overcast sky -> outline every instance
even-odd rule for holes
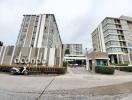
[[[63,43],[82,43],[84,48],[92,48],[91,37],[91,33],[106,16],[113,17],[118,17],[122,15],[131,16],[132,18],[132,0],[0,0],[0,41],[3,41],[5,45],[14,45],[16,42],[23,16],[23,14],[40,14],[51,13],[55,14],[55,15],[60,32],[60,33]]]

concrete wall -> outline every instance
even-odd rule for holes
[[[38,63],[37,62],[41,61],[42,62],[46,61],[44,62],[46,63],[41,63],[43,66],[43,64],[47,64],[49,66],[61,66],[62,64],[62,58],[63,60],[61,50],[63,48],[38,48],[26,47],[22,47],[6,46],[2,46],[4,47],[0,47],[0,64],[11,64],[9,65],[17,63],[19,61],[20,64],[23,59],[27,62],[31,62],[27,64],[35,64],[37,66]],[[30,63],[35,59],[36,63]]]

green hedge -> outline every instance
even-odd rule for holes
[[[63,64],[64,67],[67,67],[68,63],[67,61],[64,61]]]
[[[115,70],[115,68],[114,67],[102,66],[97,66],[95,67],[95,71],[96,73],[109,74],[114,74]]]
[[[67,72],[67,68],[65,67],[49,67],[39,66],[35,67],[34,65],[34,67],[30,66],[31,67],[27,67],[29,74],[34,73],[39,73],[52,74],[65,74]],[[8,65],[4,66],[0,66],[0,72],[10,72],[10,70],[13,66],[10,66],[12,65]],[[15,67],[17,68],[18,67],[18,68],[21,66],[14,66]]]
[[[65,74],[67,70],[65,67],[28,67],[29,74],[30,73],[39,73],[52,74]]]
[[[4,66],[0,67],[0,72],[10,72],[10,69],[13,67],[7,66],[9,67],[6,66],[2,67]]]
[[[116,66],[128,66],[128,64],[116,64]]]
[[[132,67],[127,67],[129,66],[125,67],[118,67],[118,71],[119,70],[121,71],[132,72]]]

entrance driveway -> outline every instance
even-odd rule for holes
[[[87,71],[83,68],[68,68],[68,73],[64,75],[55,76],[51,75],[40,75],[18,76],[6,74],[4,73],[0,73],[0,96],[1,100],[81,100],[106,100],[106,98],[110,98],[107,100],[114,100],[113,98],[116,96],[109,96],[109,97],[105,95],[100,97],[96,96],[92,96],[97,92],[92,92],[88,89],[93,89],[93,88],[111,85],[119,84],[132,81],[131,74],[124,74],[126,73],[120,74],[120,72],[117,73],[119,74],[112,75],[108,75],[94,74]],[[120,97],[123,95],[119,96]]]
[[[71,67],[73,68],[69,67],[68,66],[68,71],[69,73],[67,74],[79,74],[82,75],[80,74],[86,75],[84,74],[89,74],[91,72],[89,72],[84,68],[86,67]]]

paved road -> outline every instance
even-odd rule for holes
[[[117,100],[123,95],[108,96],[109,95],[101,96],[96,96],[94,97],[92,93],[89,92],[87,95],[82,95],[84,94],[86,90],[83,89],[85,89],[92,88],[100,86],[116,84],[120,84],[120,83],[132,81],[131,74],[126,74],[125,72],[122,76],[119,71],[118,74],[114,75],[107,75],[109,76],[103,75],[93,74],[88,72],[83,68],[68,68],[68,74],[64,75],[56,76],[38,75],[20,76],[15,76],[2,73],[0,73],[0,100],[81,100],[104,100],[108,99],[109,100]],[[78,90],[79,90],[79,92],[75,91]]]
[[[81,75],[81,74],[83,75],[88,74],[86,75],[90,74],[92,74],[83,67],[71,67],[73,68],[68,67],[69,74],[77,74]]]
[[[132,94],[129,94],[129,95],[121,99],[122,100],[132,100]]]

